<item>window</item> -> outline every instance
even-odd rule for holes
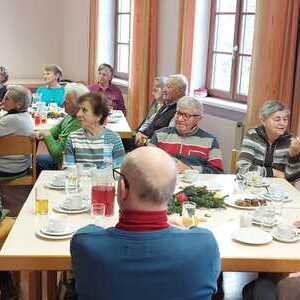
[[[207,79],[207,86],[210,95],[236,101],[246,102],[248,93],[252,50],[254,27],[256,0],[212,0],[211,5],[211,13],[210,32],[208,56]]]
[[[116,28],[115,29],[115,34],[114,57],[114,63],[115,77],[128,80],[129,67],[130,49],[130,35],[131,13],[131,0],[116,0],[115,19]]]

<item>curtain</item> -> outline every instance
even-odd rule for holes
[[[258,112],[265,101],[275,99],[281,100],[291,109],[295,79],[295,70],[297,43],[297,37],[299,17],[299,1],[289,0],[262,0],[257,2],[254,40],[251,73],[248,100],[247,127],[255,126],[259,123],[258,116]]]
[[[156,76],[157,54],[157,14],[158,4],[157,0],[132,0],[133,7],[132,10],[132,17],[131,52],[131,58],[129,78],[128,120],[132,128],[136,128],[144,116],[148,109],[151,99],[151,89],[154,78]]]
[[[97,36],[97,32],[98,10],[98,0],[90,0],[90,9],[89,30],[89,47],[88,68],[88,84],[93,84],[96,80],[96,54]]]
[[[194,31],[195,13],[196,7],[196,0],[181,0],[180,3],[179,29],[178,38],[177,63],[177,72],[182,74],[186,76],[188,80],[189,85],[191,81],[192,67],[193,47]]]

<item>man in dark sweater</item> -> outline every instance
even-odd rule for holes
[[[167,205],[173,194],[176,183],[176,165],[173,159],[164,151],[155,147],[141,147],[128,154],[119,174],[117,197],[120,209],[119,221],[116,226],[106,229],[92,225],[81,229],[72,237],[71,246],[72,263],[76,282],[76,289],[80,300],[117,300],[121,299],[140,300],[163,300],[168,299],[177,300],[208,300],[216,290],[216,284],[220,269],[220,257],[218,248],[215,238],[208,229],[193,227],[188,230],[179,229],[169,226],[167,216]]]
[[[164,104],[159,110],[156,114],[152,121],[146,128],[140,128],[135,137],[135,142],[137,146],[144,145],[146,140],[150,139],[155,131],[164,127],[168,127],[171,121],[175,114],[176,109],[177,101],[186,94],[188,82],[185,76],[180,74],[170,75],[163,89],[162,93]]]

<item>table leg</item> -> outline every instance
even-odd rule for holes
[[[57,271],[44,271],[43,274],[43,299],[52,300],[56,300],[57,298],[58,287],[57,280]]]
[[[21,271],[20,276],[20,299],[23,300],[38,300],[42,299],[41,280],[41,272],[37,271]]]

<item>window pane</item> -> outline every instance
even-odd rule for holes
[[[240,56],[239,68],[239,72],[237,89],[237,93],[241,95],[248,95],[249,83],[250,75],[251,61],[251,57],[245,56]]]
[[[254,29],[255,15],[243,15],[242,20],[241,34],[242,34],[241,38],[241,42],[240,53],[247,54],[251,55],[252,51],[253,37],[254,33]]]
[[[244,0],[243,11],[244,12],[250,12],[255,13],[256,7],[256,0]]]
[[[129,37],[130,19],[130,15],[126,14],[127,15],[119,15],[118,18],[118,42],[123,43],[128,43],[129,41]]]
[[[130,12],[130,0],[119,0],[118,3],[118,12],[123,13]]]
[[[117,65],[117,72],[124,73],[128,73],[129,55],[129,45],[118,45]]]
[[[226,91],[230,92],[231,73],[232,61],[232,57],[231,55],[223,54],[214,54],[213,61],[212,85],[212,88]]]
[[[235,15],[217,15],[216,18],[216,25],[215,30],[216,28],[215,34],[214,51],[230,52],[231,53],[233,48],[234,32],[235,19]]]
[[[217,0],[216,7],[216,11],[219,12],[235,12],[236,10],[236,4],[237,0]]]

